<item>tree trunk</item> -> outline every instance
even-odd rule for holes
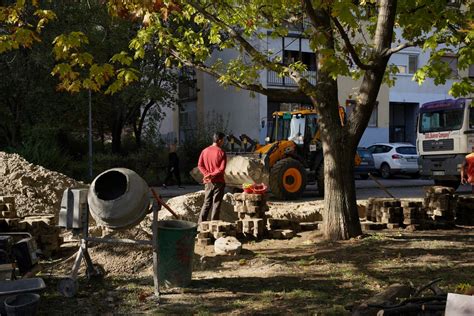
[[[331,240],[345,240],[362,234],[356,203],[356,196],[354,176],[354,162],[355,150],[335,137],[328,137],[324,146],[325,189],[324,204],[325,206],[323,216],[324,220],[323,231],[325,238]]]

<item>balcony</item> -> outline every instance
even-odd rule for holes
[[[270,86],[274,86],[297,87],[297,84],[289,77],[280,77],[277,73],[272,71],[268,71],[267,74],[267,85]],[[302,76],[306,78],[311,84],[315,85],[316,83],[316,71],[306,71],[302,73]]]

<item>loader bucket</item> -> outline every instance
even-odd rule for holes
[[[269,181],[269,174],[267,168],[265,168],[263,160],[257,156],[227,155],[227,163],[225,171],[225,181],[227,186],[232,187],[241,187],[245,183],[265,183],[268,187]],[[202,182],[203,176],[196,166],[190,173],[194,180],[201,184]]]

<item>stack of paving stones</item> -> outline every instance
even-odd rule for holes
[[[433,224],[437,226],[446,226],[446,228],[454,224],[456,204],[456,198],[454,195],[455,190],[451,187],[433,186],[425,189],[425,196],[423,204],[426,211],[428,217],[433,220]]]
[[[407,226],[412,226],[411,229],[416,229],[420,227],[425,222],[426,218],[426,213],[423,207],[423,202],[407,201],[402,201],[401,203],[403,210],[403,224]]]
[[[235,237],[237,236],[236,224],[219,220],[213,221],[204,221],[199,224],[199,232],[197,236],[197,244],[203,246],[212,245],[217,238],[226,237],[230,236]]]
[[[293,238],[296,234],[298,232],[302,229],[297,221],[286,219],[281,219],[267,218],[267,229],[269,238],[278,239],[289,239]],[[308,228],[307,224],[304,228]],[[318,224],[316,222],[316,229]]]
[[[454,222],[458,225],[469,226],[474,226],[474,195],[467,196],[457,196],[457,203],[455,211],[456,218]]]
[[[267,217],[265,213],[269,210],[267,203],[267,198],[266,194],[234,193],[235,204],[234,211],[238,213],[237,228],[237,233],[239,237],[255,239],[261,239],[265,237],[267,232]]]
[[[39,248],[44,256],[49,257],[58,250],[63,242],[63,238],[60,235],[60,228],[56,226],[54,215],[36,216],[28,216],[23,218],[19,218],[16,213],[14,197],[0,196],[0,232],[29,232],[35,239]]]
[[[387,224],[387,228],[392,229],[399,228],[403,221],[403,210],[401,206],[401,202],[398,200],[394,200],[392,201],[382,201],[382,205],[379,209],[379,213],[377,215],[377,219],[381,218],[380,219],[380,223]]]
[[[362,223],[362,228],[373,230],[378,229],[391,228],[391,229],[400,227],[403,220],[403,214],[400,200],[392,198],[369,198],[366,210],[366,219],[371,222]]]

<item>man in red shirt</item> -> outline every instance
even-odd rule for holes
[[[207,220],[209,212],[212,208],[211,220],[219,220],[220,209],[224,193],[225,186],[224,173],[226,166],[226,154],[221,148],[225,140],[225,135],[219,132],[213,135],[213,144],[202,151],[199,158],[198,167],[200,171],[204,176],[203,181],[205,185],[205,196],[203,205],[199,216],[198,223]]]
[[[474,146],[472,149],[473,152],[469,154],[466,156],[461,168],[461,184],[470,183],[472,187],[472,193],[474,193]]]

